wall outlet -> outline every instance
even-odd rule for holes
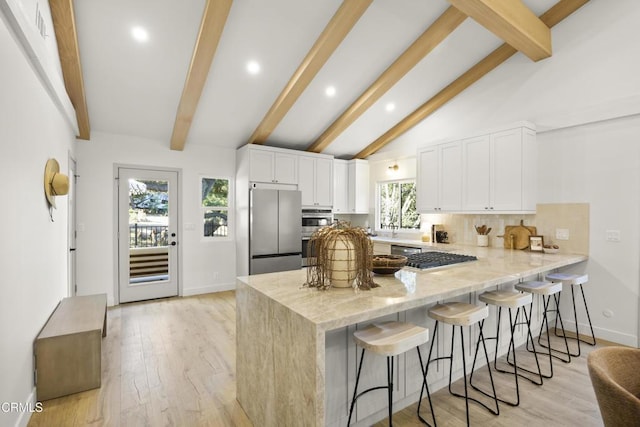
[[[621,238],[620,230],[606,230],[606,241],[615,242],[620,242]]]
[[[556,239],[559,240],[569,240],[569,229],[556,229]]]

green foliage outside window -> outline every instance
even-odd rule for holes
[[[395,228],[400,229],[420,229],[420,215],[416,210],[416,191],[414,182],[399,181],[379,183],[379,204],[378,208],[379,216],[379,229],[386,229]]]
[[[204,237],[224,237],[228,236],[228,223],[229,191],[229,179],[206,178],[202,178],[202,208],[209,208],[204,210],[203,214],[204,228]],[[211,209],[213,207],[218,209]]]
[[[229,180],[225,179],[203,178],[202,181],[202,207],[228,207]]]

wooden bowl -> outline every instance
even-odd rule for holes
[[[400,255],[374,255],[372,263],[373,265],[372,270],[375,274],[384,275],[389,275],[393,274],[404,267],[407,261],[407,257]]]

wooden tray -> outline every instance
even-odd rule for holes
[[[529,246],[529,237],[533,235],[537,235],[537,230],[535,226],[525,226],[522,219],[519,225],[511,226],[505,226],[504,239],[504,249],[527,249]]]

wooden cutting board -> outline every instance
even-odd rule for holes
[[[529,247],[529,237],[533,235],[537,235],[537,230],[535,226],[525,226],[522,219],[519,225],[513,226],[505,226],[504,239],[504,249],[525,249]]]

